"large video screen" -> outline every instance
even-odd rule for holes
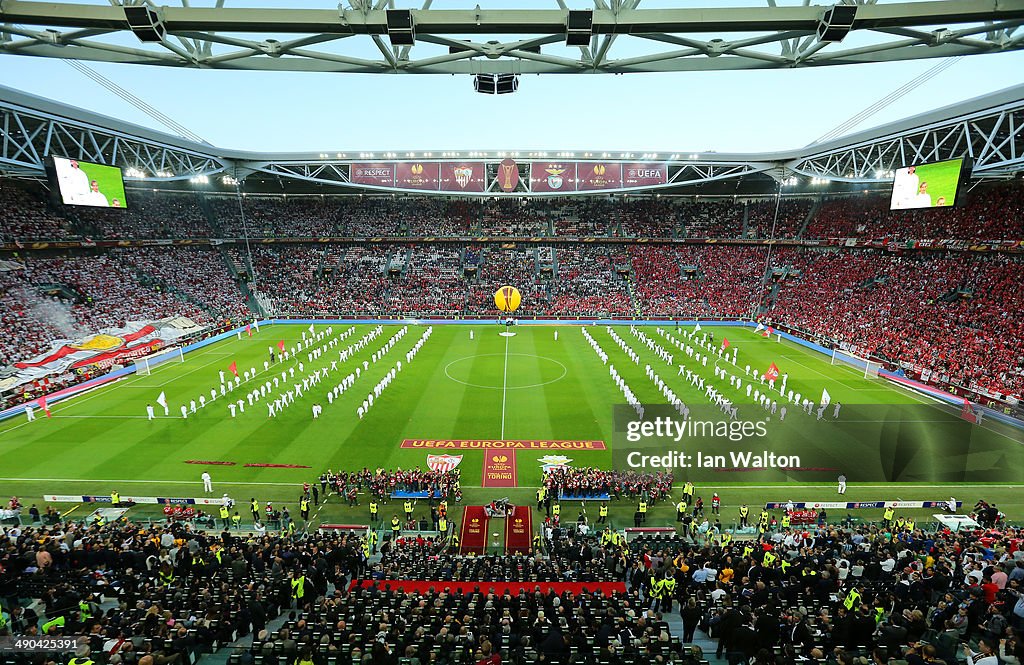
[[[949,207],[956,203],[958,189],[962,179],[964,163],[963,158],[945,161],[904,167],[895,172],[890,206],[891,210]]]
[[[79,160],[53,157],[56,181],[64,204],[96,207],[127,208],[122,172],[120,168],[86,162]]]

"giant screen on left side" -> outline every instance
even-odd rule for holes
[[[60,157],[53,157],[53,174],[64,204],[96,207],[119,208],[127,208],[122,172],[120,168]]]

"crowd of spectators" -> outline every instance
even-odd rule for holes
[[[890,198],[886,195],[864,195],[826,199],[809,225],[804,237],[813,238],[861,238],[895,241],[907,239],[954,239],[971,241],[1024,240],[1024,187],[1018,181],[979,188],[963,196],[966,200],[963,206],[935,209],[890,211]]]
[[[150,526],[125,521],[88,525],[60,522],[44,525],[4,527],[0,534],[0,599],[4,613],[0,634],[87,636],[76,657],[107,665],[192,664],[199,655],[238,645],[245,650],[240,662],[273,664],[345,662],[394,665],[404,658],[441,663],[592,663],[677,662],[693,654],[681,646],[698,640],[717,646],[716,656],[731,663],[855,665],[859,662],[954,665],[958,662],[1019,664],[1024,656],[1024,530],[999,525],[956,531],[923,529],[900,518],[848,527],[831,524],[772,528],[760,536],[698,538],[686,532],[625,538],[609,529],[587,535],[572,527],[545,528],[529,551],[519,554],[458,556],[444,538],[409,535],[384,540],[376,557],[367,538],[343,531],[311,532],[295,537],[274,534],[204,531],[178,519]],[[382,474],[367,470],[324,475],[362,485]],[[24,654],[12,662],[51,663],[49,654]],[[558,582],[577,582],[577,590],[550,590]],[[668,616],[678,615],[682,631],[670,628]],[[418,479],[395,480],[412,489]],[[408,581],[430,584],[405,589]]]
[[[920,374],[925,371],[960,385],[1019,396],[1024,386],[1024,338],[1020,319],[1011,314],[1024,304],[1024,280],[1019,260],[1003,256],[934,255],[917,253],[893,254],[873,251],[849,252],[835,250],[789,254],[789,262],[797,272],[779,284],[779,292],[769,311],[771,319],[831,341],[856,354],[876,356]]]
[[[73,230],[69,221],[51,209],[41,188],[32,183],[0,178],[0,239],[4,242],[21,242],[28,241],[76,239],[77,235]]]
[[[547,539],[544,546],[522,553],[511,553],[473,557],[453,557],[447,542],[440,538],[402,537],[381,547],[381,559],[370,566],[370,576],[375,579],[392,580],[428,580],[440,582],[480,582],[486,585],[495,583],[606,582],[619,581],[623,577],[615,570],[618,563],[617,555],[611,551],[608,557],[602,556],[597,537],[570,534],[566,529],[565,535],[557,539]]]
[[[386,502],[394,492],[413,493],[424,493],[435,499],[452,499],[461,492],[460,475],[459,470],[440,471],[422,470],[418,468],[404,470],[400,469],[392,470],[365,468],[357,472],[338,472],[327,476],[322,480],[333,487],[340,496],[348,496],[354,489],[357,493],[365,492],[379,500]]]
[[[628,499],[642,499],[652,503],[667,498],[672,489],[674,478],[671,472],[644,473],[618,470],[604,470],[594,467],[573,467],[566,466],[550,468],[544,472],[543,484],[550,496],[556,499],[563,496],[570,499],[582,497],[608,495],[611,500]]]
[[[615,273],[608,252],[602,247],[579,246],[579,247],[559,247],[554,253],[556,265],[548,289],[547,313],[557,316],[628,316],[630,312],[630,301],[625,279]]]
[[[93,240],[116,239],[149,240],[154,239],[206,239],[215,235],[196,195],[190,192],[170,193],[157,193],[141,190],[130,190],[127,194],[127,208],[115,209],[77,207],[64,209],[68,216],[74,219],[81,234]]]

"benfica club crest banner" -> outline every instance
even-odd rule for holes
[[[484,192],[486,182],[484,162],[445,162],[441,164],[440,179],[440,187],[441,191],[465,192]]]
[[[439,164],[426,162],[422,163],[416,162],[401,162],[396,165],[395,183],[398,188],[429,190],[439,190]]]
[[[458,467],[463,459],[463,455],[456,455],[442,454],[438,455],[432,454],[427,454],[427,465],[430,470],[434,472],[444,473],[453,470]]]
[[[622,184],[622,165],[618,163],[578,163],[577,168],[577,189],[581,191],[588,191],[620,188]]]
[[[572,162],[532,162],[531,167],[531,188],[533,192],[573,192],[576,188],[576,164]]]

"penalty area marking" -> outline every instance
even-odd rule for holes
[[[465,386],[484,389],[507,390],[526,389],[540,387],[554,383],[564,378],[567,374],[567,368],[563,363],[548,357],[533,354],[515,353],[508,353],[507,357],[516,356],[534,358],[549,361],[556,364],[562,368],[562,373],[557,377],[543,382],[521,386],[505,385],[492,385],[478,384],[464,381],[453,376],[449,373],[449,369],[454,365],[461,362],[474,359],[479,357],[494,356],[506,357],[504,353],[491,353],[487,354],[479,354],[458,359],[451,362],[446,365],[444,371],[445,375],[450,379]]]

